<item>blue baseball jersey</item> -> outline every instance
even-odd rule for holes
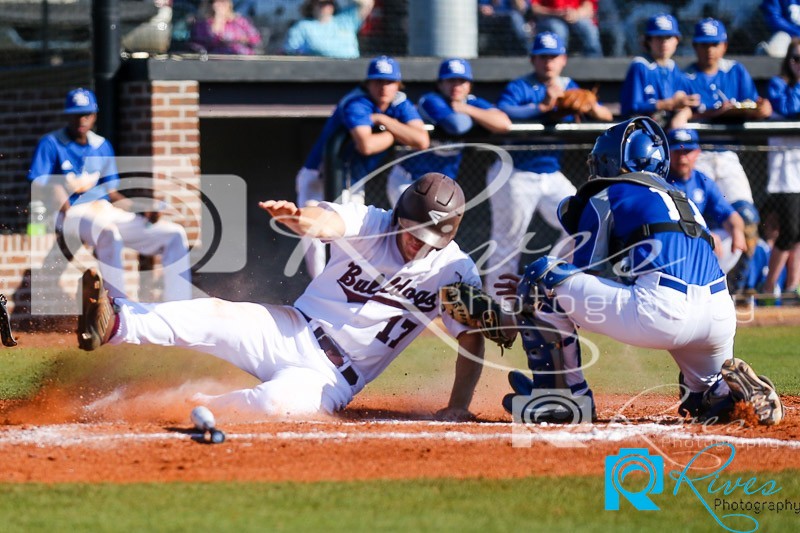
[[[671,174],[667,176],[667,181],[678,189],[684,192],[687,196],[696,206],[706,220],[719,226],[733,214],[734,209],[721,192],[715,182],[697,170],[693,170],[688,180],[684,181],[680,178]]]
[[[462,135],[471,129],[472,121],[468,115],[455,112],[448,101],[441,93],[431,92],[422,96],[418,103],[418,110],[423,120],[442,129],[449,135]],[[463,152],[462,148],[450,149],[443,145],[442,149],[421,153],[405,160],[400,165],[411,174],[414,180],[431,171],[439,172],[456,179]],[[495,107],[486,100],[470,94],[466,100],[466,104],[482,109],[491,109]],[[436,141],[433,146],[443,144]]]
[[[792,37],[800,37],[800,0],[764,0],[760,7],[764,16],[764,19],[772,33],[781,31],[785,32]]]
[[[656,110],[656,101],[671,98],[679,87],[684,75],[675,62],[671,59],[663,66],[648,56],[634,58],[628,69],[621,91],[620,102],[622,116],[641,115],[652,115]]]
[[[577,231],[582,237],[577,244],[573,262],[576,266],[590,270],[602,271],[621,261],[629,239],[645,225],[650,224],[679,221],[679,216],[675,204],[665,192],[650,187],[624,182],[614,184],[592,197],[582,212]],[[626,254],[632,276],[658,271],[682,280],[688,284],[706,285],[723,277],[718,261],[710,245],[703,239],[690,237],[681,232],[659,232],[633,246]],[[696,206],[690,202],[697,222],[705,227],[705,221]],[[671,187],[662,180],[666,188]]]
[[[80,144],[71,139],[65,128],[47,134],[41,138],[35,150],[28,174],[28,179],[44,186],[63,185],[68,192],[70,205],[74,205],[108,198],[108,192],[116,190],[119,184],[119,178],[113,149],[107,140],[94,132],[89,131],[87,145]]]
[[[774,113],[787,117],[796,118],[800,111],[800,83],[790,84],[780,76],[775,76],[770,81],[768,87],[768,98],[773,108]]]
[[[532,73],[508,83],[498,101],[497,107],[504,112],[515,122],[548,122],[550,113],[542,113],[538,105],[544,100],[547,94],[547,89],[545,85],[537,80],[536,75]],[[558,150],[512,150],[511,155],[516,169],[537,173],[550,173],[559,171],[562,152]],[[579,88],[575,81],[567,77],[560,77],[555,81],[565,90]],[[558,119],[558,122],[574,122],[574,114]]]
[[[326,122],[321,134],[315,143],[304,164],[305,168],[316,170],[321,168],[324,149],[330,138],[336,133],[342,131],[349,131],[358,126],[375,126],[369,115],[380,113],[385,114],[404,123],[414,120],[421,120],[419,113],[403,92],[399,92],[386,111],[381,111],[371,99],[366,91],[359,87],[350,92],[339,102],[331,116]],[[364,156],[357,152],[352,142],[346,144],[342,154],[350,179],[355,183],[378,167],[383,159],[385,152],[368,156]]]
[[[747,265],[747,269],[742,272],[742,281],[745,286],[737,286],[737,289],[752,289],[757,291],[761,291],[767,277],[769,269],[769,258],[771,253],[771,249],[768,243],[762,239],[759,239],[753,254]],[[785,266],[779,275],[776,286],[783,290],[786,286],[787,270]]]
[[[714,75],[708,75],[698,70],[696,63],[687,68],[685,77],[680,83],[682,89],[688,94],[698,94],[700,98],[699,112],[720,107],[724,101],[733,100],[741,102],[747,100],[757,101],[759,96],[753,79],[743,65],[735,61],[723,58],[719,61],[718,70]]]

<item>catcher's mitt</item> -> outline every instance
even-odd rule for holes
[[[585,114],[592,110],[597,102],[596,89],[592,91],[585,89],[576,88],[567,90],[556,100],[556,106],[559,111],[566,114]]]
[[[480,331],[486,338],[505,348],[511,348],[516,337],[517,329],[513,316],[502,310],[501,306],[489,295],[476,287],[460,282],[441,287],[439,293],[442,311],[446,313],[458,322]]]

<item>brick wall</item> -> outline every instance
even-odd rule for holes
[[[174,219],[186,227],[191,245],[200,237],[200,199],[197,190],[200,182],[199,125],[199,95],[197,81],[174,82],[127,82],[121,84],[119,96],[119,126],[116,150],[122,171],[131,167],[140,172],[145,164],[148,172],[155,175],[153,195],[174,207],[173,214],[164,217]],[[41,90],[9,90],[0,92],[0,218],[0,291],[8,297],[10,307],[18,306],[16,317],[25,318],[30,308],[30,267],[38,268],[53,245],[53,235],[30,237],[24,233],[30,194],[26,174],[34,148],[42,135],[64,125],[62,111],[64,94],[72,87],[55,88],[49,87]],[[158,297],[158,291],[139,292],[140,282],[157,280],[159,276],[157,259],[155,271],[139,274],[139,257],[132,251],[127,249],[124,256],[126,271],[126,292],[133,298],[149,299]],[[59,278],[58,286],[66,299],[75,293],[80,271],[71,264]],[[94,260],[88,250],[83,248],[73,264],[80,265],[92,264]]]
[[[0,233],[7,234],[24,231],[27,212],[27,205],[30,199],[27,173],[32,155],[39,138],[44,134],[63,126],[64,122],[61,113],[64,102],[64,97],[69,88],[48,87],[43,89],[19,90],[8,90],[0,91]]]

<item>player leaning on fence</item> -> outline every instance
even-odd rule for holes
[[[541,150],[534,146],[533,149],[511,150],[514,169],[503,169],[499,160],[486,171],[488,184],[503,177],[503,172],[513,171],[501,189],[491,196],[492,228],[491,239],[497,246],[489,260],[485,286],[492,292],[500,272],[517,270],[520,254],[519,248],[534,213],[538,212],[550,226],[560,229],[555,210],[561,200],[575,192],[575,188],[560,170],[561,150]],[[559,99],[568,91],[579,88],[575,81],[560,75],[567,62],[566,48],[560,37],[554,33],[544,32],[536,35],[530,55],[533,72],[508,83],[498,102],[498,108],[516,122],[571,122],[576,120],[575,110],[566,110],[559,108]],[[595,101],[585,112],[585,116],[595,120],[611,121],[613,116],[609,110]]]

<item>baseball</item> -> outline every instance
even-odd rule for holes
[[[215,444],[223,443],[225,440],[225,434],[220,430],[214,429],[210,431],[210,443]]]
[[[190,416],[193,423],[198,430],[203,431],[211,430],[215,428],[215,420],[214,416],[210,410],[203,406],[198,406],[193,409]]]

